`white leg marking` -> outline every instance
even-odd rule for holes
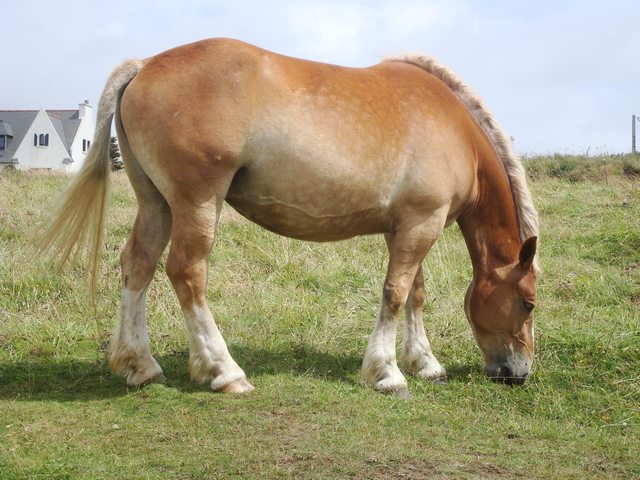
[[[396,333],[398,321],[391,314],[383,315],[384,305],[380,310],[375,328],[370,336],[362,367],[362,373],[366,380],[373,384],[376,389],[385,392],[400,392],[407,391],[407,382],[397,365],[396,358]]]
[[[187,326],[190,345],[190,358],[189,365],[191,376],[196,382],[202,382],[211,379],[211,389],[216,390],[226,390],[240,393],[254,388],[245,380],[246,376],[244,372],[231,357],[226,344],[207,306],[201,307],[194,304],[190,309],[184,311]],[[233,384],[236,386],[224,389],[228,386]]]
[[[114,330],[111,343],[111,370],[127,376],[127,384],[133,386],[141,385],[162,376],[162,370],[150,352],[148,335],[145,317],[145,290],[136,291],[124,288],[121,295],[120,321]]]
[[[446,371],[433,354],[430,343],[425,333],[421,310],[413,309],[408,300],[405,310],[405,326],[403,342],[403,366],[409,371],[413,373],[420,378],[433,380],[444,379],[446,376]]]

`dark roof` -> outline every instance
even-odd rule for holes
[[[25,135],[38,113],[38,110],[0,111],[0,135],[12,135],[13,138],[9,137],[7,143],[5,151],[0,151],[0,163],[5,163],[11,161],[18,147],[23,140]],[[46,110],[46,111],[57,133],[61,139],[70,156],[71,146],[74,138],[81,122],[78,110]],[[2,133],[3,129],[11,133]]]
[[[58,134],[62,140],[68,152],[70,152],[72,143],[81,122],[78,110],[46,110]]]
[[[0,120],[0,135],[4,135],[8,136],[13,137],[13,133],[12,129],[11,124],[6,122],[2,120]]]
[[[13,138],[9,137],[4,151],[0,151],[0,163],[4,163],[11,162],[15,153],[15,152],[22,141],[26,133],[33,122],[38,112],[34,110],[32,111],[0,111],[0,120],[9,124],[13,133]]]

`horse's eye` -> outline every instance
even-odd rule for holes
[[[523,301],[523,306],[528,313],[529,311],[529,313],[534,309],[535,305],[532,303],[527,301]]]

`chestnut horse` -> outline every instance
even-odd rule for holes
[[[250,220],[280,235],[312,241],[333,241],[366,234],[384,234],[390,255],[377,322],[369,339],[362,367],[364,378],[380,391],[406,395],[407,383],[396,362],[396,331],[404,305],[403,367],[421,378],[442,381],[446,372],[432,352],[421,318],[424,299],[422,260],[445,227],[457,220],[473,262],[473,279],[465,297],[465,311],[485,360],[485,373],[507,383],[522,383],[531,370],[534,344],[532,311],[536,295],[538,221],[521,164],[511,151],[511,145],[479,98],[451,72],[427,57],[415,56],[388,60],[367,68],[347,68],[286,57],[231,39],[210,39],[172,49],[149,59],[122,63],[110,76],[99,103],[95,138],[83,167],[70,185],[56,214],[42,238],[42,247],[62,254],[63,261],[82,244],[89,242],[93,265],[93,291],[101,251],[109,162],[110,127],[114,119],[126,171],[138,201],[137,219],[121,255],[122,289],[120,319],[111,342],[111,369],[127,376],[128,385],[141,385],[163,374],[150,352],[145,316],[145,294],[163,250],[172,241],[165,269],[177,295],[186,320],[190,345],[190,374],[195,381],[209,381],[214,391],[245,392],[254,389],[230,354],[205,299],[209,255],[224,200]]]

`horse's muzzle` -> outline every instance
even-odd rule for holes
[[[498,364],[496,365],[488,365],[484,367],[484,372],[496,382],[511,385],[523,385],[529,373],[525,372],[522,374],[516,374],[508,364]]]

